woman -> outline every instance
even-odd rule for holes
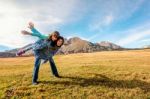
[[[41,59],[48,60],[51,66],[52,72],[55,77],[60,77],[57,70],[56,66],[53,59],[53,55],[55,55],[55,54],[51,54],[51,48],[54,48],[48,45],[50,44],[47,45],[49,46],[45,47],[44,47],[39,50],[34,50],[35,60],[34,69],[32,82],[34,85],[38,84],[37,79],[38,81],[38,74],[41,61]],[[57,48],[54,50],[52,51],[56,51],[53,53],[56,53],[61,46],[63,45],[64,41],[63,37],[59,36],[61,37],[58,37],[58,39],[56,45]],[[46,42],[48,43],[50,42]]]
[[[21,32],[26,35],[28,35],[35,36],[40,38],[40,40],[39,40],[32,45],[32,47],[30,47],[27,49],[23,50],[17,53],[21,53],[22,54],[23,51],[25,53],[29,49],[33,49],[35,58],[34,68],[33,73],[33,77],[32,82],[34,85],[38,84],[37,79],[38,81],[38,74],[41,61],[41,59],[43,59],[47,61],[48,60],[51,66],[52,72],[55,77],[60,77],[57,70],[56,66],[52,57],[53,57],[58,50],[63,44],[64,42],[64,38],[60,36],[52,35],[49,37],[47,37],[43,35],[34,28],[34,24],[29,23],[29,27],[33,33],[30,33],[26,31]]]

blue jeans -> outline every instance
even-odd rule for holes
[[[37,82],[38,78],[39,69],[41,61],[42,58],[38,57],[35,57],[35,61],[34,65],[33,76],[32,82],[35,83],[33,82]],[[51,67],[52,73],[54,76],[59,76],[55,63],[52,57],[49,57],[48,59]]]

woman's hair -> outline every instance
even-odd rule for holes
[[[61,36],[59,36],[57,40],[57,41],[61,39],[63,41],[61,46],[60,47],[64,44],[64,38]]]
[[[47,39],[48,41],[52,40],[52,36],[54,35],[58,37],[60,36],[60,33],[57,31],[55,31],[51,33]]]

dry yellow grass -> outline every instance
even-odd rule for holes
[[[118,99],[141,99],[150,98],[150,50],[134,50],[130,51],[112,51],[106,52],[86,53],[66,55],[58,55],[54,57],[56,63],[60,74],[63,78],[56,78],[52,76],[50,68],[48,63],[41,66],[39,76],[40,84],[35,86],[31,85],[32,73],[33,67],[34,57],[6,58],[0,58],[0,97],[3,98],[48,98],[57,99],[61,98],[68,99],[86,99],[84,98],[93,99],[109,99],[113,98]]]

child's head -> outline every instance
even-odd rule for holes
[[[58,38],[60,34],[58,31],[53,31],[55,32],[52,32],[49,36],[48,40],[56,41]]]
[[[64,38],[61,36],[59,36],[56,43],[57,47],[61,47],[64,43]]]

